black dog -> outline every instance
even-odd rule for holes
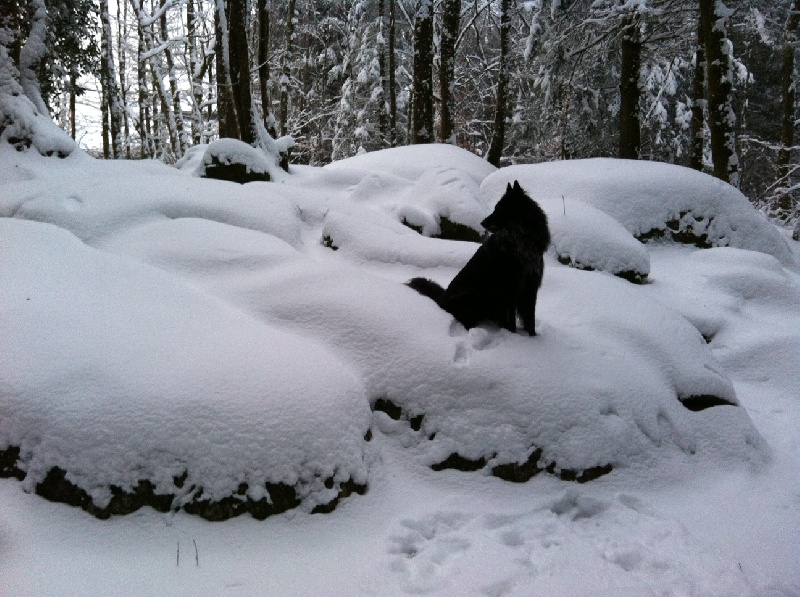
[[[491,235],[445,289],[427,278],[415,278],[406,283],[411,288],[435,301],[468,329],[476,326],[482,322],[492,322],[505,329],[516,332],[516,316],[518,312],[524,328],[531,336],[535,335],[535,306],[544,271],[543,255],[551,241],[546,216],[538,204],[526,194],[517,181],[513,185],[509,185],[492,213],[481,224]]]

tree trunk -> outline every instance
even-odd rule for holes
[[[796,117],[795,110],[796,94],[794,77],[795,63],[795,54],[798,35],[798,26],[800,26],[800,0],[793,0],[785,26],[782,50],[782,123],[781,149],[778,154],[778,165],[780,177],[788,177],[790,169],[791,157],[791,149],[794,144],[794,133],[796,125]]]
[[[127,26],[127,16],[128,4],[124,1],[118,5],[118,30],[117,47],[119,67],[119,77],[121,109],[123,132],[123,141],[126,159],[131,159],[130,144],[130,129],[127,108],[127,69],[126,54],[124,46],[124,41],[127,37],[128,33]],[[124,11],[122,15],[119,14],[120,11]]]
[[[700,0],[700,22],[705,43],[707,66],[707,84],[709,125],[711,136],[711,147],[714,176],[735,186],[738,184],[739,166],[735,140],[735,128],[736,118],[732,103],[733,81],[732,57],[730,53],[730,43],[726,35],[726,24],[731,12],[720,0]]]
[[[441,114],[440,142],[456,144],[454,131],[455,127],[454,120],[454,82],[455,60],[455,43],[458,36],[460,24],[461,0],[444,0],[440,40],[440,66],[439,77],[441,100]]]
[[[122,158],[121,132],[122,128],[122,109],[120,103],[120,96],[113,53],[110,17],[108,10],[108,0],[101,0],[99,5],[101,24],[101,74],[100,78],[107,103],[109,119],[111,149],[110,156],[114,158]]]
[[[397,144],[397,105],[396,82],[396,66],[395,47],[396,25],[395,21],[396,17],[396,0],[388,0],[389,5],[388,38],[387,42],[388,50],[388,91],[389,113],[389,146],[394,148]]]
[[[139,115],[138,126],[138,132],[140,139],[140,157],[144,159],[152,157],[151,139],[149,134],[150,124],[149,126],[150,116],[149,97],[147,85],[147,65],[145,56],[146,48],[144,38],[144,32],[137,12],[137,35],[138,39],[137,50],[137,77],[138,95],[137,99]]]
[[[197,36],[197,23],[194,0],[187,0],[186,11],[187,39],[187,59],[189,67],[188,73],[191,87],[192,108],[191,131],[193,145],[200,144],[203,127],[202,110],[203,99],[201,82],[203,74],[201,66],[204,62],[198,63]]]
[[[704,109],[706,105],[705,95],[706,79],[706,66],[705,45],[703,34],[703,30],[698,21],[697,34],[697,43],[695,55],[695,66],[693,83],[692,112],[690,127],[690,167],[699,171],[703,171],[704,141]]]
[[[236,0],[229,4],[229,32],[234,34],[228,36],[228,53],[230,70],[229,74],[238,133],[237,138],[246,143],[253,144],[255,140],[255,132],[252,111],[252,104],[250,68],[247,38],[244,32],[248,30],[247,23],[246,2]]]
[[[413,123],[411,144],[430,143],[434,141],[433,70],[433,0],[420,0],[414,23],[413,92],[413,108],[412,115]]]
[[[629,15],[624,18],[624,26],[621,38],[620,97],[619,130],[619,148],[618,157],[624,159],[639,159],[640,155],[641,136],[639,115],[641,56],[642,45],[640,37],[639,24],[635,16]]]
[[[282,137],[288,134],[288,109],[289,87],[295,39],[296,11],[296,0],[289,0],[287,10],[286,39],[286,44],[282,64],[282,70],[280,86],[280,103],[279,107],[280,133]]]
[[[381,89],[380,108],[378,113],[379,127],[380,133],[384,143],[388,143],[389,133],[388,106],[387,97],[387,65],[388,59],[386,47],[386,16],[385,12],[386,4],[385,0],[378,0],[378,39],[376,44],[379,68],[379,77],[381,85]]]
[[[76,69],[73,67],[70,72],[69,83],[70,86],[69,91],[69,116],[70,136],[74,141],[76,138],[76,99],[77,77]]]
[[[267,4],[267,0],[258,0],[258,21],[259,25],[258,46],[258,62],[259,84],[262,106],[262,111],[264,126],[271,136],[276,137],[277,133],[275,129],[275,119],[272,113],[270,96],[269,95],[269,81],[270,77],[269,56],[270,16]]]
[[[113,158],[110,141],[109,124],[108,94],[107,90],[103,88],[101,91],[101,102],[100,106],[101,116],[101,133],[103,157],[105,159],[109,159]]]
[[[217,106],[219,130],[219,138],[238,138],[238,127],[231,92],[228,46],[228,27],[225,0],[216,0],[215,19],[215,34],[216,38],[215,51],[215,57],[217,76]]]
[[[505,125],[507,110],[507,88],[509,76],[509,40],[511,0],[502,0],[501,4],[500,27],[500,46],[499,69],[497,83],[496,103],[493,135],[487,157],[487,162],[499,168],[505,141]]]
[[[159,20],[160,26],[160,35],[163,47],[169,82],[171,103],[171,116],[169,126],[174,129],[174,134],[171,134],[175,141],[173,143],[173,151],[178,158],[185,153],[186,148],[185,129],[180,98],[180,92],[178,86],[172,54],[169,44],[167,25],[167,11],[165,7],[167,0],[160,0],[161,16]]]

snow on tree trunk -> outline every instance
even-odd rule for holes
[[[118,4],[117,35],[117,49],[119,69],[119,82],[122,122],[122,140],[126,159],[131,159],[130,136],[130,130],[127,106],[127,67],[126,54],[124,43],[128,35],[128,23],[127,16],[128,4],[124,1]],[[122,16],[118,11],[124,11]]]
[[[497,80],[496,102],[493,134],[486,161],[499,168],[505,141],[505,124],[507,113],[507,90],[509,74],[509,34],[511,22],[510,14],[511,6],[510,0],[502,0],[500,11],[500,46],[499,69]]]
[[[639,21],[635,15],[626,15],[623,19],[623,30],[621,38],[620,95],[619,130],[619,144],[618,157],[624,159],[640,159],[641,136],[639,108],[641,89],[640,81],[641,75],[641,56],[642,46]]]
[[[48,114],[49,112],[42,98],[37,74],[48,54],[46,42],[47,28],[47,12],[44,0],[28,0],[28,10],[32,15],[30,33],[19,51],[19,82],[25,94],[41,114]]]
[[[413,95],[412,138],[412,144],[432,143],[434,139],[433,72],[433,0],[421,0],[415,16],[414,25]]]
[[[140,139],[140,157],[143,159],[150,158],[153,154],[152,141],[149,134],[151,117],[149,104],[150,100],[147,82],[147,61],[145,55],[146,50],[145,45],[143,28],[135,5],[133,10],[137,12],[137,77],[138,95],[137,99],[139,115],[137,126]]]
[[[736,116],[733,107],[733,52],[732,45],[726,34],[728,21],[733,13],[721,0],[700,0],[700,23],[703,30],[706,51],[708,112],[712,154],[713,174],[718,178],[737,187],[739,175],[739,163],[736,148],[735,132]]]

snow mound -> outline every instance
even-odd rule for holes
[[[25,95],[18,94],[0,93],[0,143],[7,143],[12,146],[18,151],[23,152],[33,146],[41,156],[56,156],[60,158],[65,158],[77,150],[78,146],[70,137],[55,124],[49,116],[40,114],[32,102]]]
[[[550,269],[540,297],[541,335],[536,338],[480,327],[466,332],[433,302],[396,283],[345,269],[296,264],[216,286],[225,300],[318,339],[342,355],[364,378],[379,430],[398,437],[425,464],[436,469],[482,470],[513,481],[523,481],[544,470],[570,480],[586,481],[620,467],[649,466],[660,460],[695,458],[698,453],[719,461],[763,459],[764,445],[735,396],[732,385],[715,364],[701,335],[686,321],[655,302],[639,297],[627,283],[609,277],[562,268]]]
[[[283,184],[230,185],[148,162],[53,160],[7,151],[27,163],[25,178],[7,175],[19,162],[0,162],[0,233],[2,296],[0,352],[10,365],[0,383],[0,476],[23,475],[26,488],[83,507],[100,516],[131,511],[144,503],[163,510],[181,508],[214,519],[249,511],[259,517],[294,507],[327,512],[343,496],[363,490],[370,479],[368,437],[379,432],[397,439],[418,465],[479,471],[517,482],[542,472],[584,482],[618,469],[675,471],[674,466],[723,468],[732,462],[761,462],[767,450],[699,332],[681,315],[648,296],[648,290],[602,274],[560,267],[550,255],[538,301],[537,338],[482,326],[468,332],[433,302],[402,284],[413,275],[426,275],[445,283],[474,255],[476,244],[423,237],[402,224],[399,210],[415,201],[420,212],[474,220],[489,212],[471,176],[457,165],[430,166],[430,149],[421,149],[413,180],[385,171],[298,168]],[[560,197],[543,197],[561,248],[588,267],[646,270],[636,240],[594,205]],[[442,146],[436,149],[466,162],[475,158]],[[412,166],[413,150],[403,159]]]
[[[366,153],[334,162],[325,166],[324,170],[329,171],[361,173],[365,175],[370,173],[389,174],[411,180],[418,180],[427,170],[457,169],[467,174],[478,185],[485,178],[498,169],[473,153],[449,144],[427,144],[420,145],[399,147]]]
[[[573,200],[569,202],[550,199],[538,201],[547,215],[552,241],[552,249],[561,263],[580,269],[606,271],[633,282],[642,283],[650,273],[650,259],[648,251],[642,243],[638,241],[616,220],[599,210],[579,200]]]
[[[362,448],[370,417],[362,382],[349,366],[319,344],[252,318],[157,270],[86,247],[68,232],[46,224],[4,219],[0,223],[3,259],[0,276],[15,283],[2,285],[4,362],[14,364],[3,369],[0,446],[19,448],[17,467],[25,474],[24,485],[49,497],[73,498],[97,515],[119,514],[144,504],[184,509],[211,518],[224,518],[243,510],[264,514],[298,505],[308,510],[327,507],[341,495],[365,486],[368,477]]]
[[[482,185],[483,191],[492,196],[499,196],[507,183],[516,180],[537,200],[580,200],[604,212],[621,223],[628,231],[641,240],[663,236],[704,247],[733,247],[763,252],[774,256],[784,265],[794,265],[794,258],[786,242],[774,226],[754,208],[743,194],[733,187],[711,176],[688,168],[657,162],[593,158],[506,167],[487,177]]]

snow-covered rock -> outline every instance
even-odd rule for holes
[[[639,284],[646,279],[650,271],[650,261],[648,252],[644,245],[638,241],[615,219],[603,212],[579,200],[573,200],[568,203],[564,200],[545,199],[539,201],[547,216],[552,239],[552,249],[561,263],[580,269],[605,271]]]
[[[213,142],[206,147],[195,172],[200,177],[217,179],[241,183],[270,180],[271,165],[267,155],[262,151],[236,139],[222,138]]]
[[[85,493],[91,501],[81,505],[98,515],[118,514],[142,505],[184,508],[210,518],[225,518],[242,511],[267,512],[277,499],[282,510],[299,505],[311,510],[335,501],[340,492],[367,485],[363,446],[370,418],[363,382],[348,364],[315,341],[257,319],[203,293],[158,269],[87,247],[67,231],[48,224],[2,218],[0,222],[0,278],[15,282],[2,285],[3,373],[0,448],[18,447],[18,468],[25,473],[24,486],[52,497]]]
[[[499,196],[507,183],[517,180],[534,199],[548,201],[582,201],[604,212],[622,224],[628,231],[641,240],[664,236],[680,241],[707,247],[734,247],[763,252],[774,256],[786,266],[795,263],[792,254],[781,234],[737,189],[711,176],[688,168],[657,162],[595,158],[506,167],[487,177],[482,184],[482,189],[490,196]]]

